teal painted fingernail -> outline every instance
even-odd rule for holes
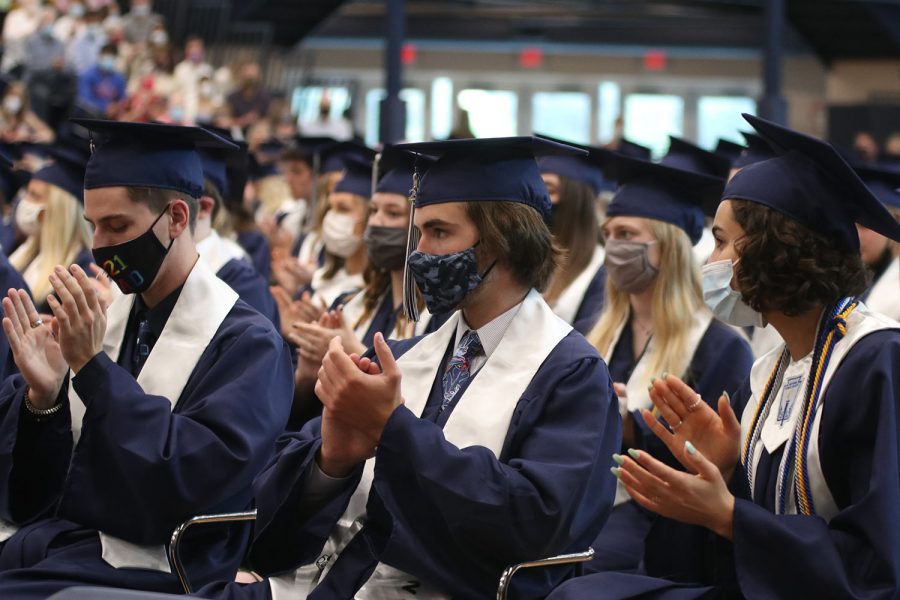
[[[656,377],[652,377],[650,382],[651,386],[657,379]]]
[[[630,448],[627,452],[631,458],[635,460],[639,460],[640,454],[638,450]]]
[[[620,478],[621,471],[622,470],[617,467],[611,467],[610,470],[613,475],[618,479]]]
[[[685,448],[688,453],[692,455],[696,455],[697,451],[693,444],[689,441],[685,441]]]
[[[619,465],[623,465],[625,460],[624,456],[617,454],[613,454],[612,457],[615,462]]]
[[[668,373],[667,372],[663,372],[661,378],[661,379],[666,380]]]
[[[651,385],[648,385],[648,393],[653,391],[654,387],[652,383]]]

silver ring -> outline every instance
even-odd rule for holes
[[[685,422],[681,419],[678,423],[671,426],[670,427],[673,432],[677,431],[684,423]]]
[[[697,395],[692,403],[686,406],[686,408],[689,412],[693,412],[699,406],[702,401],[701,396]]]
[[[42,325],[44,321],[40,317],[31,323],[31,328],[36,328]]]

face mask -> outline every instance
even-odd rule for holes
[[[99,58],[98,65],[100,69],[108,72],[114,70],[116,65],[116,57],[109,55],[104,55]]]
[[[189,61],[195,64],[200,64],[203,60],[203,53],[198,51],[189,52],[187,56]]]
[[[94,248],[92,252],[95,260],[116,283],[124,294],[141,293],[147,290],[154,281],[173,242],[174,237],[166,247],[160,242],[153,230],[154,226],[167,211],[166,208],[143,234],[127,242],[105,247]]]
[[[150,14],[150,5],[136,5],[132,7],[131,12],[136,16],[145,16]]]
[[[403,227],[389,227],[369,225],[365,230],[364,239],[370,261],[379,268],[391,271],[403,269],[406,257],[407,241],[408,230]]]
[[[731,287],[731,283],[734,273],[734,264],[729,258],[703,265],[701,269],[703,294],[705,302],[717,318],[726,323],[739,327],[745,327],[749,326],[764,327],[766,322],[762,315],[754,310],[743,301],[740,293]]]
[[[428,309],[433,315],[453,311],[465,298],[473,290],[480,284],[493,267],[493,263],[482,276],[478,272],[474,246],[466,250],[446,255],[431,255],[416,251],[411,254],[406,262]]]
[[[645,291],[655,279],[658,273],[658,268],[651,265],[649,257],[649,249],[650,243],[610,239],[605,244],[605,266],[609,277],[617,289],[630,294],[637,294]]]
[[[8,96],[3,101],[3,106],[6,111],[14,114],[19,112],[22,107],[22,102],[20,98],[16,96]]]
[[[198,91],[200,95],[207,98],[212,96],[213,92],[213,87],[211,83],[207,81],[200,83],[198,87]]]
[[[51,38],[53,35],[54,30],[53,29],[52,25],[48,26],[43,26],[40,31],[43,37],[47,38]]]
[[[181,123],[184,117],[184,112],[182,107],[176,105],[169,108],[169,115],[172,121],[176,123]]]
[[[168,36],[166,32],[162,30],[154,30],[150,35],[149,39],[152,44],[158,45],[162,45],[168,43]]]
[[[354,233],[358,221],[354,217],[329,211],[323,220],[322,235],[323,241],[327,251],[332,254],[344,258],[351,256],[359,247],[362,242],[362,237]]]
[[[68,10],[68,16],[78,19],[84,16],[84,7],[80,4],[73,4]]]
[[[18,204],[15,213],[15,222],[18,227],[25,235],[30,236],[37,234],[40,228],[39,217],[40,213],[44,210],[44,206],[29,200],[24,197]]]

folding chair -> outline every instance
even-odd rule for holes
[[[500,578],[497,593],[497,600],[506,600],[510,583],[513,576],[522,569],[533,568],[540,568],[552,566],[571,564],[580,564],[591,560],[594,556],[594,549],[589,547],[586,551],[575,553],[559,555],[547,558],[511,565],[505,569]]]

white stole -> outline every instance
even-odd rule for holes
[[[619,408],[621,416],[645,409],[651,410],[653,405],[649,395],[647,385],[652,375],[648,374],[649,364],[648,356],[652,355],[655,338],[651,338],[645,351],[635,366],[629,379],[626,383],[626,397],[625,402],[620,401]],[[673,371],[683,377],[689,367],[698,346],[713,319],[711,312],[702,308],[693,315],[692,322],[681,364],[676,365]],[[617,346],[627,322],[620,325],[612,343],[603,357],[608,364]],[[617,485],[614,507],[632,500],[620,480]]]
[[[383,293],[375,310],[365,319],[361,320],[365,311],[364,300],[364,291],[360,291],[343,305],[343,312],[344,322],[351,327],[361,341],[371,326],[376,313],[383,302],[393,300]],[[382,332],[387,339],[405,339],[423,334],[430,321],[431,315],[424,307],[420,313],[419,319],[414,325],[411,332],[398,332],[396,326],[392,327],[390,331]]]
[[[571,327],[555,315],[536,290],[532,290],[520,306],[500,343],[462,395],[443,429],[446,440],[461,448],[477,445],[486,447],[499,457],[516,406],[535,374],[558,343],[570,333]],[[365,509],[374,476],[375,459],[366,462],[361,480],[350,501],[347,509],[337,523],[319,556],[330,555],[327,566],[322,571],[314,564],[303,566],[292,573],[269,579],[274,600],[284,600],[305,597],[328,572],[343,550],[365,523],[366,515]],[[446,350],[456,332],[460,316],[457,311],[440,329],[424,338],[397,361],[402,371],[401,391],[407,408],[415,414],[422,415]],[[369,580],[356,594],[357,600],[394,600],[401,594],[401,587],[416,578],[380,562]],[[416,596],[428,600],[450,598],[446,594],[424,585],[416,590]]]
[[[824,402],[828,384],[846,356],[856,343],[873,332],[888,329],[900,329],[899,323],[880,314],[872,312],[862,302],[847,317],[847,333],[834,347],[828,366],[822,379],[819,400],[813,422],[807,459],[810,490],[817,515],[829,522],[839,511],[827,484],[821,464],[819,445],[819,433]],[[755,361],[750,374],[751,396],[746,405],[741,420],[741,444],[745,443],[756,409],[771,373],[781,356],[784,344]],[[750,472],[756,472],[764,443],[760,438],[750,453]],[[791,487],[786,495],[788,499],[787,510],[789,514],[798,514]],[[803,411],[798,409],[790,423],[785,425],[793,431]],[[805,386],[797,400],[806,398],[807,390]],[[777,409],[769,413],[769,418],[777,418]],[[784,467],[785,451],[780,469]],[[773,394],[778,394],[779,390],[773,390]]]
[[[167,398],[174,408],[199,359],[239,297],[228,285],[221,281],[204,261],[198,259],[188,277],[169,318],[137,378],[137,382],[145,393]],[[168,572],[170,569],[164,546],[142,546],[99,532],[103,559],[114,568],[138,568]],[[118,358],[135,296],[120,294],[107,309],[107,327],[102,350],[115,362]],[[70,372],[69,397],[73,437],[76,445],[79,441],[86,407],[75,391]]]
[[[341,294],[354,290],[362,290],[366,285],[362,274],[350,275],[342,266],[331,279],[324,279],[325,272],[329,269],[327,265],[317,269],[313,274],[311,284],[313,291],[313,301],[318,304],[324,304],[326,309],[330,308]]]
[[[206,238],[196,244],[197,250],[200,256],[210,267],[214,273],[218,273],[219,270],[232,259],[243,260],[249,260],[246,251],[238,244],[231,240],[223,238],[213,229]]]
[[[900,257],[896,257],[873,286],[865,302],[870,311],[881,313],[892,319],[900,321]]]
[[[554,312],[567,323],[574,324],[575,318],[582,303],[587,290],[597,272],[603,265],[605,254],[603,246],[597,245],[589,263],[559,296],[553,306]]]

